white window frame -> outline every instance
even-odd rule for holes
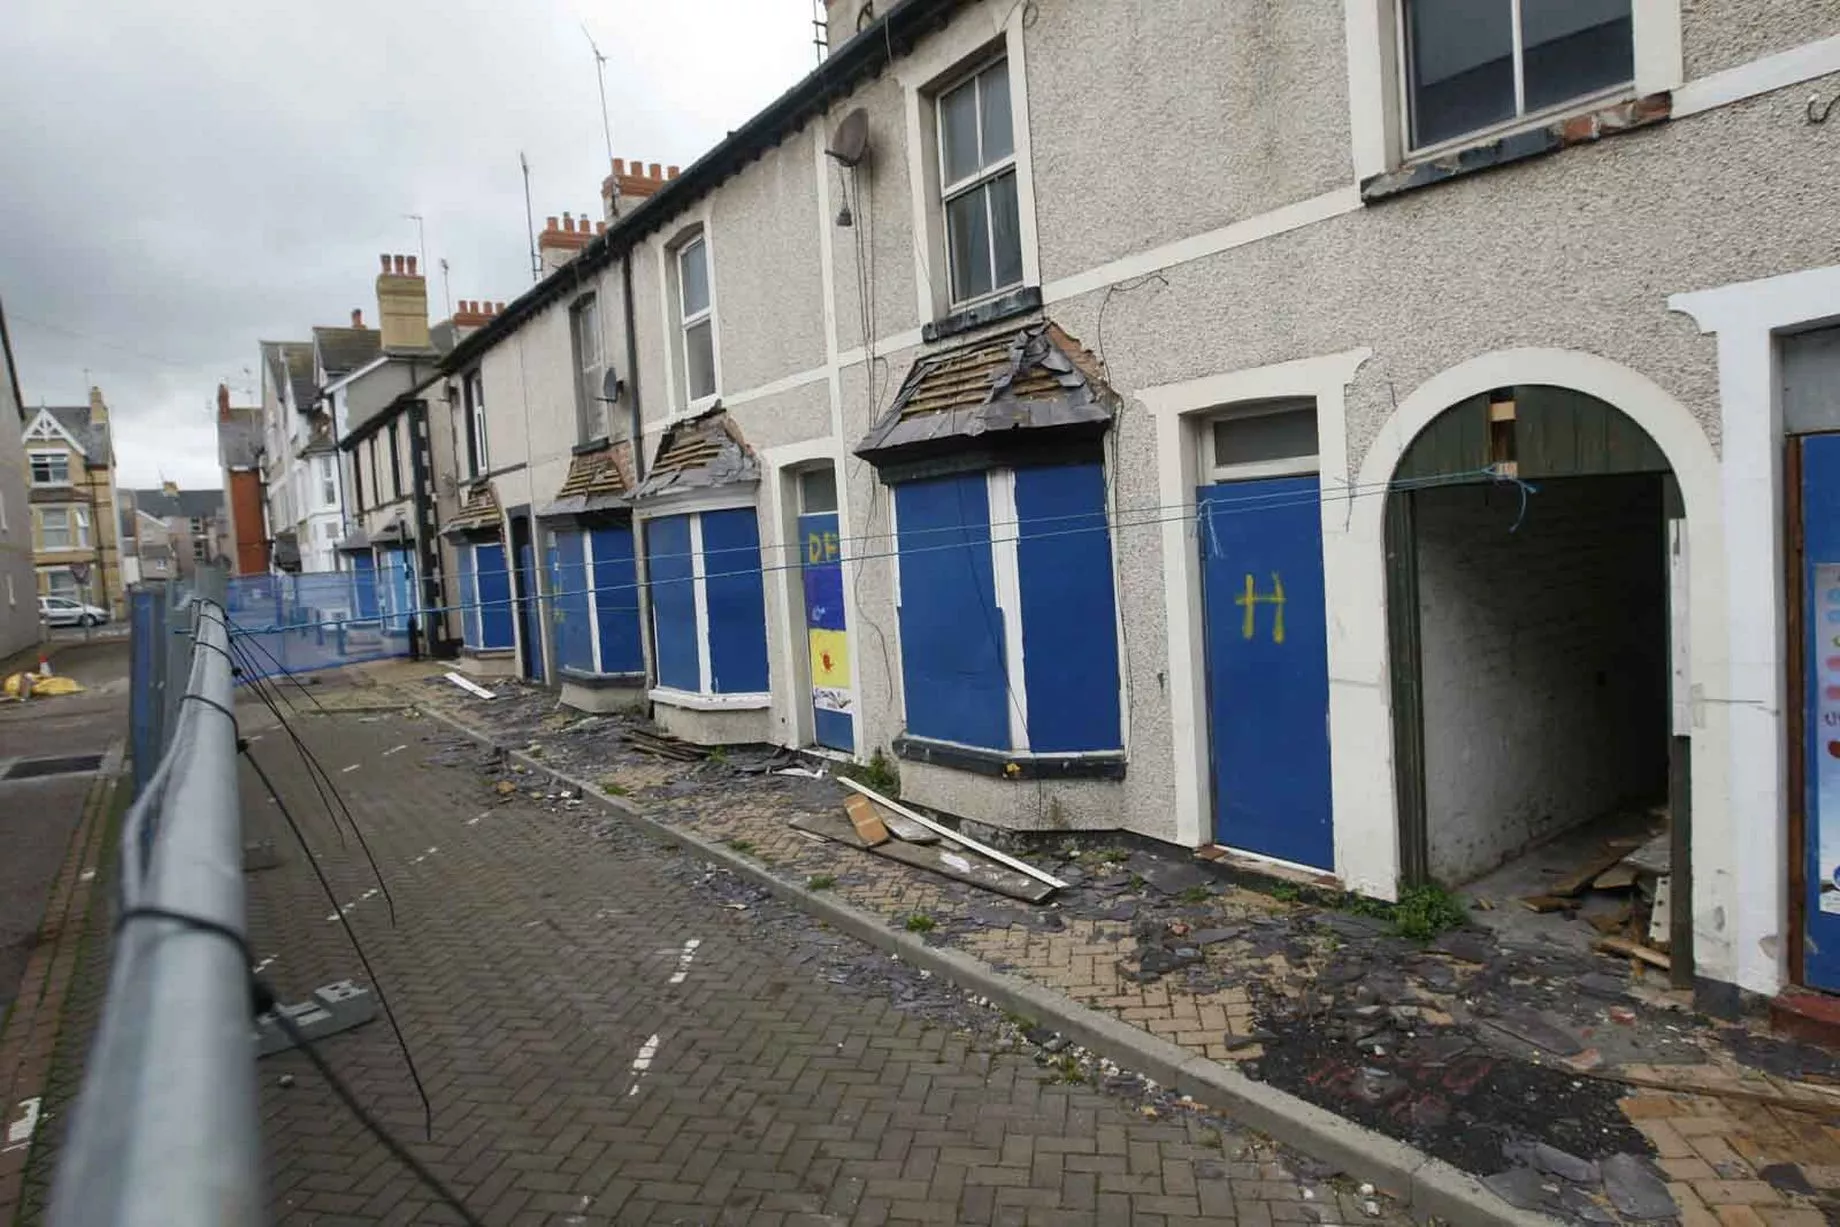
[[[66,487],[72,485],[71,474],[71,457],[68,452],[60,449],[33,449],[28,452],[28,464],[27,469],[30,484],[35,487]],[[62,462],[64,471],[64,477],[61,481],[54,478],[41,481],[33,471],[33,467],[40,459]]]
[[[771,688],[773,673],[771,642],[772,612],[767,611],[766,630],[768,636],[769,690],[757,692],[714,693],[712,689],[712,669],[702,516],[706,512],[744,509],[759,515],[755,503],[699,500],[693,503],[659,510],[656,519],[685,514],[689,520],[689,541],[692,571],[692,586],[699,674],[697,691],[688,691],[662,685],[653,686],[647,694],[653,701],[689,710],[756,710],[769,708],[773,702]],[[655,605],[650,605],[651,635],[656,643],[658,610]],[[764,586],[766,566],[764,542],[761,547],[762,578]]]
[[[607,438],[608,428],[603,403],[598,399],[600,378],[605,369],[606,359],[598,292],[590,291],[575,298],[569,305],[569,324],[571,369],[576,387],[577,425],[577,444],[585,444]],[[591,361],[586,347],[590,340],[594,348]],[[591,327],[584,328],[584,318]]]
[[[1401,42],[1403,14],[1400,0],[1343,0],[1353,162],[1356,181],[1364,181],[1415,161],[1437,156],[1438,148],[1410,151],[1404,64]],[[1677,90],[1684,82],[1681,0],[1632,0],[1635,96],[1642,97]],[[1459,145],[1483,143],[1517,129],[1552,123],[1552,116],[1520,121],[1508,129],[1474,133],[1460,139]],[[1569,110],[1589,110],[1593,104],[1587,103]]]
[[[1017,281],[996,285],[996,228],[990,193],[985,193],[986,232],[992,288],[984,293],[961,298],[955,296],[951,252],[949,207],[954,201],[1006,175],[1019,172],[1014,114],[1014,85],[1007,53],[998,51],[950,79],[934,91],[932,99],[937,165],[940,186],[938,203],[941,231],[945,239],[946,295],[949,307],[956,310],[999,297],[1027,284],[1026,266]],[[975,92],[979,168],[969,175],[953,182],[946,182],[946,133],[943,111],[943,99],[969,83]],[[991,164],[982,165],[983,115],[984,103],[980,76],[1001,64],[1011,87],[1011,153]],[[1022,235],[1018,224],[1019,265]],[[1020,182],[1018,178],[1018,208],[1020,220]]]
[[[39,512],[39,548],[46,551],[58,551],[89,548],[90,525],[86,509],[77,504],[42,507]],[[58,530],[64,538],[63,544],[53,544],[49,538],[51,523],[50,517],[55,514],[62,520]]]
[[[1556,103],[1535,111],[1527,111],[1525,91],[1523,0],[1510,0],[1512,36],[1511,48],[1516,114],[1511,118],[1423,146],[1413,144],[1411,97],[1411,49],[1406,10],[1412,0],[1395,0],[1394,22],[1399,139],[1410,160],[1421,160],[1528,129],[1544,126],[1563,116],[1591,111],[1637,96],[1633,61],[1631,80]],[[1632,62],[1637,2],[1632,0]]]
[[[74,574],[68,567],[58,567],[45,570],[48,597],[71,601],[79,605],[85,603],[83,599],[87,594],[87,585],[78,582]],[[58,584],[59,576],[68,582],[69,588],[60,592]]]
[[[318,479],[322,506],[336,508],[339,502],[336,475],[333,458],[323,455],[316,458],[316,474]]]
[[[1226,483],[1276,477],[1316,475],[1321,471],[1320,445],[1321,427],[1316,404],[1308,399],[1247,404],[1221,410],[1200,420],[1198,447],[1200,467],[1212,483]],[[1262,461],[1222,463],[1217,459],[1215,428],[1220,422],[1244,420],[1293,412],[1308,412],[1316,429],[1318,449],[1308,454]]]
[[[671,253],[676,277],[679,352],[681,356],[687,410],[692,412],[714,401],[719,395],[721,386],[719,352],[716,346],[714,265],[706,229],[699,229],[674,247]],[[691,373],[689,335],[693,329],[706,325],[709,330],[711,357],[711,389],[701,397],[695,395],[691,385]],[[708,304],[696,313],[687,312],[684,296],[685,280],[683,270],[685,257],[699,247],[702,253],[704,280],[708,290]]]

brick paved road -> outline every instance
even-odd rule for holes
[[[341,849],[282,733],[244,716],[253,751],[304,824],[403,1021],[434,1105],[434,1142],[420,1143],[421,1110],[383,1022],[325,1041],[328,1058],[490,1223],[1236,1223],[1376,1221],[1326,1182],[1298,1176],[1298,1161],[1222,1123],[1165,1106],[1149,1117],[1140,1100],[1062,1081],[1027,1050],[1005,1051],[1001,1020],[883,955],[834,934],[591,807],[494,790],[487,753],[429,723],[398,715],[314,717],[297,722],[366,828],[397,902],[395,928],[353,848]],[[300,1224],[451,1221],[341,1110],[298,1053],[263,1062],[263,1108],[277,1221]],[[301,856],[250,878],[253,949],[285,1001],[359,970]],[[287,836],[247,768],[242,783],[252,836]]]

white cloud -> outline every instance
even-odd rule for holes
[[[443,310],[438,260],[449,260],[453,297],[511,299],[530,284],[518,152],[529,156],[536,215],[597,209],[606,150],[586,26],[605,55],[615,156],[687,165],[812,68],[812,0],[332,0],[199,4],[193,0],[67,0],[10,11],[0,61],[0,110],[8,136],[0,153],[0,281],[27,401],[82,403],[88,382],[101,386],[113,410],[124,484],[216,485],[213,403],[217,381],[252,389],[258,339],[306,338],[314,324],[343,324],[354,306],[373,318],[376,253],[416,251],[415,212],[425,217],[432,311]]]

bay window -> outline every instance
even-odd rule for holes
[[[462,609],[462,633],[465,646],[476,651],[513,649],[515,643],[511,609],[510,583],[504,546],[497,542],[463,542],[456,546],[456,560]]]
[[[565,670],[592,675],[628,675],[644,673],[632,528],[626,524],[552,529],[549,556],[553,624],[558,666]]]
[[[1092,462],[1023,466],[903,482],[894,487],[898,579],[897,602],[907,739],[985,751],[1011,758],[1102,754],[1115,756],[1122,748],[1117,615],[1102,463]]]
[[[756,511],[748,507],[652,518],[646,523],[647,556],[658,683],[665,701],[676,695],[741,698],[739,705],[764,706],[769,685],[764,593]]]

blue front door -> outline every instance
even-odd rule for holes
[[[404,549],[387,549],[378,552],[380,574],[378,578],[385,632],[394,635],[406,635],[415,605],[412,554]]]
[[[1198,535],[1202,554],[1212,762],[1214,840],[1218,844],[1305,867],[1333,869],[1325,609],[1318,477],[1313,475],[1205,486],[1198,491]]]
[[[1826,434],[1801,438],[1803,639],[1801,647],[1803,678],[1804,830],[1802,855],[1806,869],[1803,981],[1810,986],[1840,992],[1840,435]]]
[[[354,617],[360,621],[374,620],[378,615],[378,598],[374,558],[368,554],[352,554],[351,559],[353,570],[353,603]]]
[[[530,680],[543,681],[545,676],[544,669],[535,557],[531,544],[526,540],[518,545],[518,581],[521,592],[519,605],[520,627],[524,645],[523,656],[524,676]]]
[[[838,513],[826,512],[799,516],[799,537],[803,544],[803,577],[816,744],[847,752],[853,751],[853,681],[850,646],[845,620]]]

